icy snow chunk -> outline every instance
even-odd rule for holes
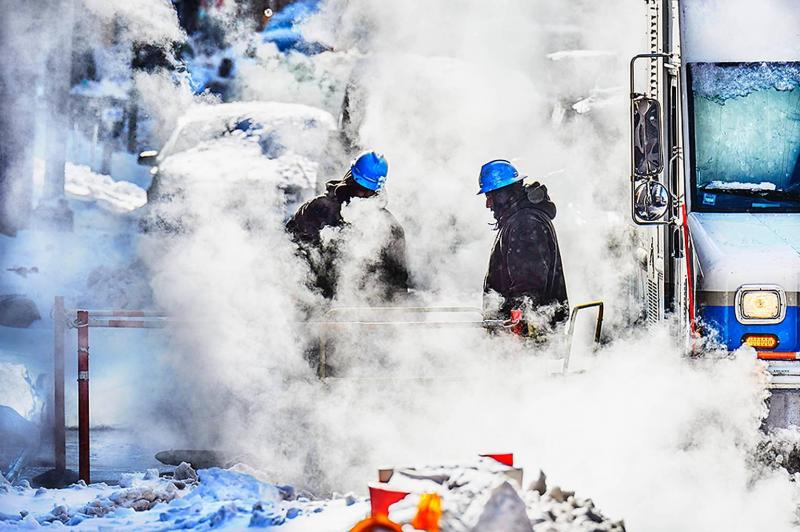
[[[201,469],[198,473],[200,481],[199,486],[188,496],[199,498],[222,501],[235,499],[250,500],[259,500],[275,504],[281,500],[279,490],[272,485],[261,482],[250,476],[232,471],[218,468]]]
[[[144,475],[143,473],[122,473],[119,480],[119,486],[123,488],[128,488],[134,485],[135,481],[143,479]]]
[[[249,527],[258,527],[263,528],[282,525],[285,521],[285,517],[271,509],[268,506],[266,509],[262,503],[258,503],[253,506],[251,520],[250,518]]]
[[[189,463],[185,462],[181,462],[176,468],[173,475],[173,479],[179,481],[196,481],[198,477],[196,472]]]

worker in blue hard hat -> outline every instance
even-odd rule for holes
[[[368,151],[357,157],[341,180],[327,182],[326,193],[303,204],[287,223],[286,228],[300,248],[301,253],[308,262],[313,274],[313,287],[319,290],[325,298],[332,299],[336,293],[337,283],[336,250],[322,249],[320,232],[327,227],[341,227],[346,224],[342,216],[342,207],[355,198],[371,198],[381,195],[388,173],[388,163],[382,155],[373,151]],[[372,277],[370,286],[380,286],[383,300],[390,301],[408,292],[409,276],[406,263],[406,251],[404,230],[398,221],[384,206],[378,210],[383,222],[389,225],[387,241],[383,243],[380,251],[373,261],[364,267],[364,274]]]
[[[546,187],[538,182],[528,185],[523,183],[524,178],[508,160],[498,159],[484,164],[480,172],[478,193],[486,196],[486,207],[491,210],[496,221],[497,234],[491,254],[484,284],[484,307],[489,317],[520,321],[514,332],[530,333],[534,326],[539,329],[551,327],[567,318],[569,308],[563,269],[556,233],[552,222],[556,215],[556,207],[549,197]]]

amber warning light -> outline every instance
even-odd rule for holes
[[[748,334],[743,336],[742,342],[758,350],[761,349],[765,349],[769,350],[777,347],[779,343],[778,337],[770,334]]]

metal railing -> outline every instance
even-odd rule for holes
[[[335,321],[329,320],[334,316],[345,313],[418,313],[422,314],[437,313],[475,313],[482,317],[482,309],[475,307],[337,307],[326,312],[322,321],[314,322],[320,325],[318,377],[322,379],[328,378],[328,356],[327,347],[330,329],[340,327],[357,327],[365,329],[376,329],[390,327],[434,328],[482,328],[490,330],[495,330],[513,327],[514,323],[503,320],[488,320],[482,319],[470,321],[407,321],[361,320]],[[568,337],[568,345],[561,372],[566,374],[569,364],[575,325],[577,316],[581,311],[593,308],[598,308],[594,337],[595,344],[599,344],[601,340],[604,311],[604,303],[598,300],[577,305],[572,308],[566,333]]]
[[[184,323],[178,320],[171,319],[162,312],[147,310],[101,310],[65,309],[63,296],[56,296],[53,309],[54,329],[54,454],[55,469],[62,471],[66,469],[66,434],[64,384],[65,336],[68,328],[77,328],[78,402],[78,456],[79,478],[88,484],[90,480],[90,435],[89,412],[90,403],[89,386],[89,328],[112,328],[161,329],[171,324]]]
[[[77,328],[78,404],[78,450],[79,478],[90,484],[89,365],[89,328],[116,328],[161,329],[170,325],[198,323],[194,321],[174,319],[159,311],[145,310],[94,310],[65,308],[63,297],[57,296],[53,307],[54,331],[54,447],[55,469],[64,471],[66,467],[64,377],[65,347],[65,336],[68,328]],[[320,326],[318,375],[321,380],[327,377],[328,360],[327,343],[332,329],[343,327],[355,327],[373,329],[392,327],[434,329],[481,328],[491,330],[507,329],[513,327],[515,323],[503,320],[487,320],[482,318],[482,309],[474,307],[443,306],[439,307],[339,307],[328,310],[321,321],[310,322]],[[359,319],[361,314],[389,314],[476,314],[480,319],[452,321],[429,321],[425,320],[403,321]],[[569,348],[564,359],[563,372],[567,370],[577,314],[583,310],[598,307],[598,313],[595,328],[594,340],[597,344],[601,338],[604,309],[603,301],[595,301],[573,306],[567,331]],[[356,318],[343,321],[332,319],[347,313],[356,314]]]
[[[447,328],[475,328],[498,329],[503,328],[506,323],[502,320],[486,320],[482,319],[482,309],[475,307],[441,306],[443,307],[338,307],[328,310],[321,321],[313,322],[320,326],[318,375],[321,380],[327,378],[328,360],[327,346],[330,328],[356,327],[367,329],[375,329],[391,327],[405,327],[430,329]],[[332,317],[346,313],[362,313],[373,314],[378,313],[382,315],[387,313],[402,314],[430,314],[434,313],[457,314],[465,314],[470,313],[479,315],[481,319],[468,321],[402,321],[366,320],[330,321]]]

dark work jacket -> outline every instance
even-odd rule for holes
[[[328,300],[335,296],[338,275],[336,265],[337,254],[335,249],[327,249],[322,245],[320,234],[325,227],[340,227],[346,224],[341,215],[343,202],[337,197],[336,190],[343,183],[336,181],[332,181],[327,184],[326,194],[317,197],[302,205],[286,225],[287,230],[298,245],[301,254],[309,264],[314,278],[312,283]],[[390,227],[389,238],[375,260],[366,265],[364,274],[378,277],[379,284],[384,289],[381,295],[384,301],[389,301],[407,292],[409,285],[409,276],[407,266],[405,237],[403,228],[393,215],[385,208],[380,211],[386,216]]]
[[[501,319],[508,319],[512,308],[523,308],[527,298],[533,308],[554,304],[558,305],[552,324],[566,320],[569,307],[561,258],[555,230],[552,222],[557,210],[546,194],[546,188],[542,187],[544,198],[538,197],[536,203],[532,203],[525,191],[503,212],[498,221],[498,231],[492,251],[484,284],[484,293],[497,292],[504,299],[499,316],[492,316]]]

